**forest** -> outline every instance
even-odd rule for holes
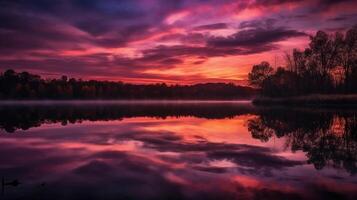
[[[334,34],[329,34],[323,31],[318,31],[314,36],[310,36],[310,42],[308,48],[302,50],[294,49],[291,54],[287,53],[285,56],[286,62],[286,66],[282,67],[273,68],[269,63],[265,61],[253,66],[251,71],[248,76],[250,84],[256,88],[260,88],[262,96],[271,97],[284,97],[301,96],[315,94],[357,94],[357,27],[353,27],[344,33],[337,32]]]
[[[210,83],[190,85],[168,85],[164,83],[152,84],[132,84],[120,82],[107,81],[85,80],[70,78],[63,76],[58,79],[44,79],[37,75],[31,74],[27,72],[20,72],[18,73],[10,69],[0,74],[0,99],[20,99],[82,99],[166,99],[250,99],[258,92],[250,87],[239,86],[232,83]]]

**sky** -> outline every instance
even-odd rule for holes
[[[189,84],[211,82],[232,82],[236,84],[246,84],[247,76],[252,66],[266,60],[274,67],[284,65],[284,54],[291,52],[293,48],[304,48],[308,46],[309,36],[320,30],[328,32],[343,31],[357,24],[357,1],[353,0],[0,0],[0,70],[13,69],[17,71],[26,71],[50,78],[59,77],[63,75],[75,78],[145,83]]]

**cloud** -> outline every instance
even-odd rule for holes
[[[0,20],[2,21],[0,24],[0,50],[2,53],[15,54],[30,50],[58,50],[78,48],[80,43],[90,40],[86,36],[80,35],[72,30],[69,26],[64,25],[53,19],[49,19],[43,16],[35,14],[21,13],[1,8],[0,11]]]
[[[236,55],[241,53],[243,52],[239,49],[233,48],[222,48],[199,46],[178,45],[170,46],[161,45],[154,48],[145,50],[143,52],[145,56],[152,55],[159,55],[163,57],[182,56],[199,56],[210,57],[217,56]]]
[[[259,170],[265,171],[271,169],[269,170],[276,169],[274,170],[284,169],[284,168],[297,166],[303,164],[303,162],[289,160],[285,158],[278,156],[274,155],[267,149],[260,149],[253,147],[245,149],[238,151],[230,151],[232,150],[226,151],[227,150],[221,151],[213,151],[208,153],[208,157],[212,159],[217,159],[222,160],[226,159],[234,162],[238,165],[253,168],[253,170],[246,170],[252,173],[259,173]],[[250,159],[254,157],[254,160]]]
[[[351,19],[355,19],[357,18],[357,14],[344,14],[328,19],[331,21],[339,22],[343,21],[347,21]]]
[[[239,27],[240,29],[249,28],[259,28],[272,29],[274,25],[278,20],[274,18],[266,18],[268,19],[258,20],[244,21],[240,23]]]
[[[276,28],[267,29],[265,28],[255,28],[244,30],[239,31],[236,33],[227,37],[217,36],[219,37],[211,37],[207,42],[208,46],[215,47],[251,47],[251,48],[263,46],[270,45],[275,42],[283,41],[284,40],[295,37],[307,36],[307,34],[299,31],[290,29],[283,27],[278,27]],[[256,25],[249,24],[248,27]],[[243,25],[247,28],[247,23]]]
[[[204,133],[192,138],[189,134],[183,134],[187,125],[189,129],[195,130],[193,126],[201,127],[200,123],[193,121],[170,119],[166,121],[145,120],[138,118],[133,120],[93,123],[87,121],[83,123],[64,127],[51,125],[27,131],[26,134],[17,133],[13,134],[3,134],[0,142],[1,164],[0,169],[5,175],[6,180],[18,179],[22,184],[16,188],[16,193],[10,192],[10,188],[6,188],[5,195],[10,198],[18,194],[32,198],[40,190],[42,198],[63,199],[63,194],[83,199],[90,197],[116,199],[120,198],[133,199],[231,199],[239,197],[246,197],[256,199],[303,199],[327,194],[342,198],[355,194],[355,186],[352,182],[345,183],[343,188],[334,186],[340,184],[335,178],[346,178],[344,174],[338,173],[338,177],[327,175],[315,180],[308,179],[309,174],[314,173],[304,162],[293,160],[279,150],[275,148],[260,146],[217,141]],[[70,109],[66,112],[64,107],[50,109],[42,107],[44,113],[48,115],[67,118],[65,113],[74,113],[84,120],[88,117],[95,121],[96,110],[87,106],[76,106],[74,110]],[[102,106],[98,111],[100,120],[120,119],[111,105],[104,110]],[[141,108],[137,108],[138,113],[128,111],[137,107],[125,106],[118,112],[122,114],[128,112],[127,116],[140,116]],[[58,122],[41,115],[32,113],[35,108],[31,107],[32,112],[16,112],[27,113],[27,116],[39,116],[45,122]],[[172,112],[172,107],[151,108],[157,112],[163,109]],[[191,110],[180,107],[176,110],[191,112]],[[85,115],[79,109],[90,109]],[[211,164],[222,162],[226,164]],[[174,130],[174,132],[161,130]]]
[[[351,2],[354,0],[320,0],[319,3],[324,6],[332,6],[338,4],[342,4],[347,2]]]
[[[205,30],[212,30],[227,29],[228,27],[229,26],[225,23],[216,23],[214,24],[209,24],[197,26],[192,29],[195,30],[200,30],[198,31]]]
[[[244,1],[224,0],[220,1],[212,0],[187,0],[177,1],[155,0],[54,0],[50,2],[43,0],[2,0],[0,4],[0,69],[12,68],[27,70],[31,72],[45,74],[66,74],[70,76],[97,77],[108,78],[112,77],[134,79],[138,82],[165,80],[169,77],[174,79],[189,80],[184,76],[153,72],[164,69],[169,70],[175,68],[180,71],[188,67],[203,67],[208,63],[207,67],[204,71],[209,73],[198,72],[192,75],[195,79],[204,81],[213,80],[225,80],[224,76],[217,74],[210,61],[218,57],[226,57],[231,59],[226,68],[241,66],[246,70],[248,63],[238,59],[233,62],[231,57],[238,56],[265,53],[255,57],[258,62],[268,59],[269,51],[284,49],[285,46],[277,46],[277,42],[306,35],[305,33],[320,29],[325,30],[336,30],[340,27],[346,27],[354,23],[355,17],[350,16],[356,7],[355,1],[315,0],[311,1],[301,0],[264,0]],[[166,19],[181,13],[174,23],[168,24]],[[250,20],[242,22],[236,19],[243,15],[247,15]],[[321,23],[325,16],[329,17],[328,23]],[[130,49],[130,55],[123,49]],[[301,48],[301,43],[295,45]],[[330,9],[334,6],[339,9]],[[243,70],[240,74],[248,72]]]
[[[266,6],[279,5],[289,3],[297,3],[305,1],[303,0],[255,0],[255,4],[254,2],[253,5],[258,6]]]
[[[127,135],[130,139],[141,141],[146,148],[154,149],[160,152],[178,152],[183,154],[187,154],[191,152],[200,152],[206,154],[199,157],[195,156],[193,160],[189,156],[184,158],[186,160],[190,160],[194,162],[194,168],[198,170],[207,171],[214,173],[223,173],[225,169],[217,169],[216,167],[210,168],[195,165],[201,163],[206,163],[211,160],[227,160],[232,161],[237,164],[239,170],[249,173],[257,174],[264,173],[271,173],[272,170],[279,170],[304,164],[303,162],[289,160],[283,157],[275,155],[269,148],[242,144],[233,144],[217,143],[205,141],[189,142],[185,141],[182,137],[169,132],[164,132],[159,134],[152,132],[147,132],[145,133],[139,133]]]

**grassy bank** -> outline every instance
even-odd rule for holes
[[[349,95],[329,95],[313,94],[315,95],[302,96],[288,97],[280,98],[258,97],[257,98],[253,100],[253,104],[258,105],[295,105],[300,106],[298,105],[307,106],[320,106],[318,105],[325,106],[357,106],[357,94]]]

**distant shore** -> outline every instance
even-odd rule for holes
[[[357,94],[350,94],[346,95],[344,94],[332,95],[314,94],[312,95],[301,96],[289,97],[278,98],[264,97],[258,97],[253,100],[253,104],[256,105],[287,105],[295,106],[293,105],[300,106],[357,106]]]

